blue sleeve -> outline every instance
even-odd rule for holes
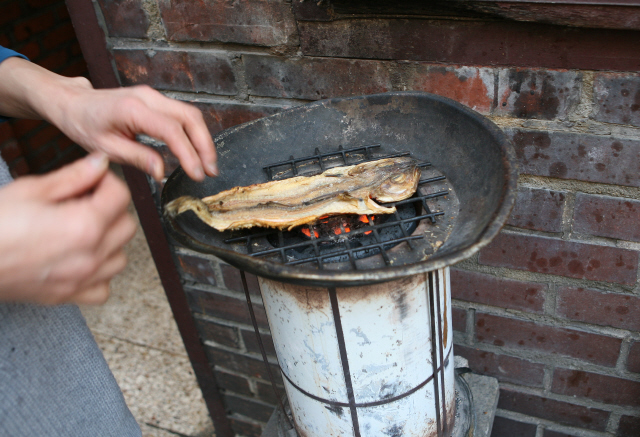
[[[25,56],[12,50],[8,49],[4,47],[0,46],[0,63],[7,59],[7,58],[14,57],[19,57],[27,60],[29,59]],[[0,122],[3,122],[9,119],[0,115]]]

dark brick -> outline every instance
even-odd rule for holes
[[[59,0],[27,0],[27,4],[32,8],[34,9],[38,9],[44,7],[57,3],[59,3]]]
[[[47,124],[41,129],[27,140],[23,142],[25,143],[29,151],[33,152],[38,150],[48,143],[61,134],[60,130],[56,127],[52,125]]]
[[[253,396],[248,380],[246,378],[234,375],[226,372],[216,371],[215,374],[216,381],[219,387],[225,390],[231,391],[235,393],[247,396]]]
[[[321,60],[304,58],[296,60],[284,59],[272,56],[252,55],[244,55],[244,59],[248,86],[251,94],[255,95],[275,97],[309,99],[313,100],[331,97],[346,96],[390,91],[392,87],[390,70],[386,62],[335,59],[325,59]]]
[[[640,201],[629,199],[604,196],[600,196],[578,193],[576,197],[573,231],[598,236],[640,242],[640,230],[637,225],[640,221]]]
[[[15,140],[15,134],[13,128],[10,123],[0,123],[0,144],[3,143],[8,140]]]
[[[71,23],[67,22],[50,32],[48,32],[46,38],[43,38],[42,42],[45,48],[50,50],[55,48],[76,38],[74,29]]]
[[[218,103],[188,102],[193,104],[201,110],[207,125],[211,134],[214,135],[227,128],[263,117],[277,113],[284,108],[269,106],[253,105],[230,103]]]
[[[528,229],[550,232],[562,232],[562,218],[564,206],[565,193],[543,189],[527,188],[519,188],[515,205],[509,218],[506,224],[518,227]]]
[[[16,51],[26,56],[32,61],[36,59],[41,53],[40,46],[37,42],[30,42],[16,49]]]
[[[23,154],[21,147],[15,139],[11,139],[4,142],[1,147],[1,153],[2,157],[6,162],[10,162],[24,155]]]
[[[257,340],[256,336],[255,331],[240,330],[247,351],[254,353],[261,353]],[[269,335],[261,334],[263,345],[267,354],[275,357],[275,348],[272,337],[273,336]]]
[[[256,382],[256,385],[258,393],[258,398],[263,401],[273,405],[277,405],[279,401],[278,402],[278,397],[274,392],[273,387],[271,384]],[[280,395],[280,399],[285,393],[284,387],[278,386],[278,394]]]
[[[202,340],[213,341],[221,345],[234,348],[240,348],[238,331],[234,328],[198,318],[195,318],[196,326]]]
[[[408,75],[407,82],[410,89],[429,92],[453,99],[481,113],[489,113],[492,108],[495,81],[494,70],[489,68],[443,66],[439,65],[418,64]]]
[[[67,66],[58,71],[60,75],[68,77],[75,77],[82,76],[88,78],[88,68],[83,58],[73,62]]]
[[[147,16],[142,7],[142,0],[97,0],[100,6],[106,23],[109,36],[116,37],[145,38],[149,23]]]
[[[216,285],[215,272],[212,265],[212,261],[196,256],[181,254],[175,254],[184,279],[212,285]]]
[[[600,73],[595,76],[594,83],[594,101],[595,105],[593,118],[599,121],[637,126],[640,126],[640,74],[618,73]]]
[[[461,300],[485,304],[500,307],[539,313],[542,313],[545,299],[546,285],[530,282],[524,282],[501,278],[485,274],[456,269],[451,269],[451,280],[452,298]]]
[[[498,416],[496,416],[493,423],[491,437],[535,437],[537,426],[532,424],[524,423]]]
[[[240,373],[252,378],[257,378],[269,383],[269,376],[265,365],[263,361],[242,355],[211,347],[206,344],[205,348],[211,362],[216,366],[233,371],[235,373]],[[275,365],[270,365],[272,373],[278,384],[283,384],[280,369]]]
[[[556,368],[554,372],[551,392],[569,396],[576,396],[610,404],[635,407],[640,406],[640,382],[599,374],[584,371]]]
[[[55,22],[54,16],[49,13],[44,13],[34,16],[30,16],[27,20],[15,25],[14,30],[14,38],[18,41],[22,41],[27,39],[34,35],[45,31],[53,26]]]
[[[498,84],[498,105],[494,112],[498,115],[506,115],[521,118],[532,118],[548,120],[559,119],[565,119],[570,112],[575,109],[580,99],[582,73],[572,71],[536,70],[515,68],[500,70]]]
[[[31,173],[31,168],[25,159],[22,157],[9,164],[11,175],[15,178]]]
[[[229,58],[224,55],[217,55],[211,52],[193,52],[174,50],[114,50],[114,56],[123,85],[147,84],[155,89],[195,92],[205,92],[214,94],[229,95],[237,94],[234,71]]]
[[[589,362],[612,367],[616,364],[622,340],[606,336],[569,329],[543,325],[537,323],[507,318],[481,313],[476,313],[476,337],[478,341],[495,345],[521,349],[537,350],[559,355],[574,357]]]
[[[640,434],[640,417],[626,416],[622,416],[620,420],[619,427],[615,437],[638,437]]]
[[[273,46],[287,44],[295,41],[296,26],[291,9],[291,4],[284,2],[246,0],[222,0],[218,1],[170,2],[159,2],[160,11],[168,39],[172,41],[216,41],[264,46]]]
[[[602,410],[575,405],[568,403],[529,394],[522,393],[505,389],[501,389],[498,404],[498,408],[516,412],[540,418],[565,425],[578,427],[602,431],[606,429],[607,423],[610,413]]]
[[[637,276],[638,253],[630,250],[577,242],[570,242],[558,239],[528,235],[507,234],[503,232],[496,237],[489,245],[480,252],[479,260],[481,264],[504,267],[576,278],[619,283],[629,285],[635,285]]]
[[[228,289],[244,293],[243,284],[241,279],[240,270],[227,264],[222,264],[220,265],[225,285]],[[245,273],[246,280],[249,291],[252,295],[260,296],[260,289],[257,277],[254,275],[249,273]]]
[[[640,342],[634,342],[630,348],[629,354],[627,362],[627,369],[633,372],[640,373]]]
[[[41,120],[36,120],[20,119],[10,121],[11,125],[16,137],[19,138],[23,137],[25,135],[30,133],[39,127],[47,125],[49,124]]]
[[[640,297],[629,295],[609,293],[603,293],[596,290],[567,287],[558,289],[557,314],[570,319],[598,325],[609,326],[636,331],[640,331]]]
[[[452,307],[452,326],[454,331],[466,332],[467,311],[464,309]]]
[[[233,417],[228,420],[233,431],[238,435],[246,437],[260,437],[262,434],[262,427],[254,423],[243,420],[239,418],[233,418]]]
[[[477,349],[455,344],[455,354],[465,357],[469,360],[469,367],[476,373],[491,376],[497,378],[502,382],[505,382],[534,387],[542,387],[544,375],[544,365],[530,362],[523,359]]]
[[[640,142],[635,140],[625,140],[602,136],[554,132],[511,130],[510,132],[515,148],[519,166],[519,171],[523,173],[565,179],[575,179],[584,181],[631,186],[640,186]]]
[[[33,154],[27,157],[30,169],[35,173],[40,174],[44,173],[49,170],[49,165],[56,159],[57,155],[56,150],[52,147],[45,147],[38,153],[34,155]]]
[[[36,63],[46,69],[56,72],[69,60],[68,52],[59,50],[53,52],[49,55],[39,59]]]
[[[251,321],[248,309],[247,302],[243,299],[238,299],[213,293],[187,288],[187,296],[191,309],[198,313],[246,324],[251,325]],[[254,304],[253,306],[256,316],[259,327],[268,327],[266,316],[263,306]]]
[[[227,394],[224,397],[225,404],[227,408],[237,414],[240,414],[258,421],[267,422],[271,416],[274,410],[274,406],[257,401]]]
[[[7,4],[2,4],[2,14],[0,14],[0,26],[14,22],[19,19],[22,13],[20,5],[21,2],[17,1],[14,1]],[[9,44],[1,44],[5,46]]]

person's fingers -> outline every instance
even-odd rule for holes
[[[101,263],[98,269],[88,278],[84,281],[80,283],[80,289],[86,288],[98,283],[110,280],[119,273],[123,271],[127,264],[127,258],[125,253],[123,250],[119,250]]]
[[[109,154],[112,161],[121,164],[125,164],[132,165],[153,177],[155,180],[160,181],[164,176],[164,163],[160,155],[152,149],[132,139],[121,136],[111,135],[105,141],[109,141]]]
[[[78,210],[76,220],[81,230],[86,229],[86,234],[90,235],[94,238],[89,238],[89,245],[96,245],[103,239],[108,230],[121,216],[125,214],[131,198],[128,188],[121,180],[109,171],[104,177],[96,186],[94,190],[88,198],[79,200],[76,204]],[[77,232],[83,239],[82,232]]]
[[[99,305],[105,303],[108,299],[110,290],[109,287],[109,281],[104,281],[87,287],[75,294],[67,301],[70,303],[92,305]]]
[[[200,159],[206,173],[211,176],[217,176],[219,172],[217,164],[217,153],[210,134],[207,128],[201,111],[194,106],[165,96],[149,87],[142,87],[136,90],[142,100],[151,108],[155,108],[165,114],[177,120],[182,124],[183,128]]]
[[[100,259],[109,259],[116,253],[122,250],[125,244],[129,242],[133,237],[137,229],[137,223],[130,214],[126,213],[119,217],[106,233],[100,243],[100,246],[96,252],[96,256]]]
[[[141,132],[166,143],[169,148],[177,157],[186,173],[192,178],[199,181],[203,180],[205,175],[201,161],[185,132],[182,125],[174,118],[151,111],[145,104],[139,106],[135,112],[131,113],[131,117],[134,132]]]
[[[90,155],[60,169],[43,176],[32,177],[28,183],[28,195],[33,196],[53,202],[58,202],[79,196],[84,194],[99,184],[107,172],[109,162],[107,156],[102,153],[92,153]]]

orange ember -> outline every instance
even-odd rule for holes
[[[308,237],[311,237],[311,232],[309,228],[302,228],[301,230],[303,234],[304,234]],[[318,232],[314,230],[314,234],[315,238],[317,238],[319,237],[319,233]]]
[[[369,223],[369,220],[367,216],[366,215],[362,215],[360,216],[359,217],[359,221],[363,222],[364,223]]]
[[[365,231],[364,234],[367,235],[371,234],[373,232],[371,231]]]

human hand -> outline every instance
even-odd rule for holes
[[[127,213],[130,196],[125,184],[109,171],[107,157],[101,154],[93,154],[70,165],[44,176],[23,177],[0,189],[0,229],[4,229],[0,236],[0,301],[29,302],[44,304],[78,303],[97,304],[105,302],[108,297],[110,279],[125,267],[127,260],[122,248],[134,235],[136,228],[135,220]]]
[[[104,152],[113,162],[132,165],[160,180],[164,177],[164,164],[160,154],[134,140],[137,134],[144,134],[165,142],[178,159],[186,173],[195,180],[202,180],[206,175],[213,176],[218,174],[216,151],[201,112],[193,106],[167,97],[147,86],[100,90],[94,89],[88,80],[82,77],[72,78],[60,76],[22,59],[10,58],[0,64],[0,114],[17,117],[36,118],[41,117],[55,125],[71,139],[87,150]]]

